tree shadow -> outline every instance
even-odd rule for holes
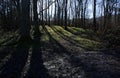
[[[69,57],[71,58],[69,62],[74,66],[77,67],[81,67],[82,71],[83,69],[85,73],[85,78],[119,78],[120,77],[119,72],[112,72],[108,70],[103,70],[107,68],[101,69],[97,68],[96,64],[89,63],[89,62],[90,61],[86,62],[87,59],[84,59],[84,60],[79,57],[71,56],[73,57]],[[78,73],[80,72],[75,72]]]
[[[59,35],[60,35],[60,37],[72,44],[78,47],[80,47],[87,51],[87,50],[91,50],[87,48],[86,48],[82,46],[81,45],[78,41],[75,40],[70,37],[66,36],[67,35],[62,34],[62,32],[56,30],[58,29],[51,27],[53,31]]]
[[[52,47],[51,47],[54,51],[53,52],[60,54],[64,54],[62,53],[69,55],[71,55],[71,53],[67,51],[68,50],[64,47],[55,39],[53,37],[48,31],[47,28],[44,28],[45,31],[48,35],[50,40],[48,41],[50,42]],[[55,44],[55,45],[54,46],[54,44]]]
[[[39,37],[35,39],[34,39],[31,44],[21,44],[21,43],[19,44],[15,47],[13,47],[9,49],[9,47],[7,47],[1,50],[1,51],[6,52],[3,56],[2,54],[2,57],[0,57],[1,59],[5,58],[8,54],[11,54],[10,58],[2,62],[5,64],[1,65],[0,66],[0,78],[50,78],[50,77],[47,70],[43,64],[42,54],[41,50],[41,46],[42,46],[40,42],[40,37]],[[31,53],[33,54],[28,54],[30,53],[30,49],[32,48],[32,49]]]
[[[32,55],[30,63],[30,69],[28,71],[27,76],[26,74],[25,78],[51,78],[49,74],[48,75],[48,71],[43,64],[44,62],[42,58],[42,53],[41,46],[42,46],[40,41],[40,37],[36,37],[38,38],[34,39],[34,43],[32,45]]]
[[[110,71],[105,68],[101,69],[97,67],[96,63],[92,60],[89,61],[89,57],[85,59],[84,59],[81,57],[79,57],[75,56],[68,52],[70,54],[68,54],[70,57],[69,61],[71,64],[72,65],[75,67],[81,67],[82,69],[83,71],[84,69],[85,74],[85,78],[119,78],[119,74],[118,70],[117,72],[112,72],[115,70],[112,70]],[[55,29],[53,29],[58,35],[63,36],[63,39],[65,39],[63,34],[58,33],[60,32],[55,31]],[[56,52],[58,50],[57,48]],[[89,63],[92,62],[94,63]],[[75,72],[78,73],[80,72]],[[64,52],[66,52],[65,50]],[[69,39],[68,40],[69,42]],[[105,69],[107,70],[104,70]]]
[[[40,36],[38,37],[37,38],[33,40],[32,44],[26,45],[28,46],[24,45],[17,45],[17,47],[13,47],[12,50],[11,48],[9,49],[8,47],[8,50],[11,50],[13,51],[11,55],[11,58],[1,67],[0,68],[0,78],[54,78],[52,77],[48,74],[48,70],[45,68],[44,61],[42,57],[42,53],[41,46],[43,45],[40,40]],[[60,55],[65,54],[69,56],[70,56],[69,62],[74,66],[77,67],[77,66],[82,68],[85,72],[86,76],[86,78],[119,78],[119,76],[118,72],[115,72],[113,73],[109,71],[99,71],[97,67],[96,68],[96,64],[92,64],[88,62],[85,61],[90,58],[84,59],[80,58],[82,57],[78,57],[72,56],[72,53],[71,53],[56,40],[53,37],[48,31],[46,28],[44,29],[45,31],[48,35],[50,39],[50,44],[48,45],[52,46],[49,48],[53,49],[52,53],[56,53]],[[24,67],[26,66],[26,62],[29,61],[28,69],[26,70],[27,74],[24,73]],[[30,48],[32,48],[31,51],[30,59],[28,61]],[[22,74],[24,74],[26,75],[21,77]],[[47,48],[50,46],[46,47]],[[5,55],[2,57],[3,58]],[[80,72],[75,72],[78,73]],[[6,47],[5,49],[7,49]],[[51,52],[50,54],[52,54]],[[47,59],[49,59],[48,57]]]
[[[100,51],[106,55],[110,55],[116,57],[119,61],[120,59],[120,48],[117,48],[113,49],[107,49]]]
[[[82,31],[78,29],[75,28],[71,29],[67,28],[69,29],[67,31],[72,33],[73,34],[81,37],[84,38],[96,41],[98,41],[100,40],[96,37],[98,37],[94,32],[93,33],[91,29],[91,31],[86,29],[83,30],[85,31]],[[74,32],[75,31],[77,32]]]
[[[12,54],[12,50],[13,52],[15,48],[12,46],[1,46],[0,49],[0,61],[1,61],[6,57],[4,56],[9,56],[7,55]]]
[[[1,45],[9,41],[15,37],[11,37],[7,39],[0,43],[0,45]]]
[[[15,50],[14,49],[10,59],[8,60],[4,66],[0,68],[0,78],[20,78],[22,70],[25,64],[28,54],[28,52],[29,46],[20,45],[16,45],[18,46],[14,48]]]

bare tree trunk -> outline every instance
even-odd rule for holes
[[[33,7],[34,19],[35,30],[34,34],[34,38],[37,38],[38,37],[40,32],[39,31],[38,16],[37,7],[37,0],[33,0]]]
[[[67,30],[67,6],[68,0],[65,0],[65,30]]]
[[[52,25],[50,23],[50,7],[49,7],[48,8],[48,26]],[[48,1],[48,6],[49,6],[49,2],[49,0]]]
[[[86,24],[86,12],[87,4],[88,0],[86,0],[84,6],[85,4],[84,9],[84,13],[83,18],[84,16],[83,21],[83,25],[85,28]]]
[[[30,0],[21,0],[21,21],[20,34],[21,37],[20,40],[23,44],[28,42],[31,41],[30,32]]]
[[[97,30],[96,25],[96,0],[94,0],[94,5],[93,9],[94,7],[93,14],[93,19],[94,31],[96,31]]]
[[[41,14],[42,14],[41,18],[42,16],[42,25],[44,28],[44,24],[43,15],[43,10]],[[42,6],[41,4],[42,7],[42,11],[43,9],[43,0],[42,1]]]
[[[55,9],[54,19],[54,23],[56,26],[56,23],[57,21],[56,22],[57,18],[56,20],[57,12],[57,6],[56,5],[57,5],[55,1]]]

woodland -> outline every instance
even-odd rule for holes
[[[0,78],[120,78],[120,0],[0,0]]]

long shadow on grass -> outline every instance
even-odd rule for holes
[[[102,50],[101,52],[107,55],[110,55],[116,57],[120,62],[120,48],[116,48],[114,49],[110,49]]]
[[[11,54],[12,54],[12,53],[15,49],[15,47],[13,46],[1,46],[0,49],[0,62],[6,58],[4,57],[7,56]],[[0,63],[0,64],[1,64],[2,63]]]
[[[66,31],[68,31],[75,35],[82,36],[80,37],[85,38],[96,41],[100,41],[97,39],[96,38],[98,37],[95,33],[94,35],[94,31],[93,33],[91,29],[91,31],[85,29],[85,31],[80,30],[75,28],[71,29],[67,28],[69,29]],[[84,30],[84,29],[83,28],[83,30]],[[74,32],[75,31],[77,32]],[[97,37],[95,37],[95,36],[96,36]]]
[[[79,58],[81,57],[71,57],[71,60],[70,61],[73,66],[77,67],[81,67],[81,69],[83,69],[85,73],[85,78],[119,78],[119,76],[120,78],[119,71],[111,70],[112,71],[107,70],[103,70],[107,68],[102,69],[98,68],[97,67],[95,63],[93,64],[92,64],[88,62],[88,63],[84,61],[89,59],[90,58],[84,59]],[[113,71],[115,72],[112,72]]]
[[[116,48],[114,49],[106,49],[100,50],[101,52],[107,55],[111,55],[118,58],[120,61],[120,48]],[[76,44],[78,43],[77,42],[69,37],[68,38],[66,37],[65,36],[62,32],[58,30],[54,27],[54,29],[52,26],[52,29],[64,39],[68,40],[70,43]],[[95,39],[89,37],[92,37],[92,34],[87,32],[82,32],[78,29],[74,29],[72,30],[76,30],[76,31],[81,33],[77,34],[78,35],[82,36],[81,37],[90,39],[94,40]],[[68,29],[68,31],[76,35],[71,29]],[[83,37],[82,34],[90,35],[87,37]],[[85,48],[81,46],[79,46],[85,49],[87,48]],[[72,43],[75,41],[76,43]],[[89,50],[91,49],[86,49]],[[87,31],[87,30],[86,29],[86,31]],[[98,51],[99,51],[99,50],[98,49]]]
[[[2,59],[6,56],[7,56],[6,54],[11,54],[10,58],[4,63],[6,64],[0,65],[0,78],[50,78],[49,74],[46,72],[48,72],[44,65],[43,66],[43,62],[41,50],[41,45],[39,40],[41,39],[37,38],[37,40],[35,40],[32,42],[33,43],[28,45],[18,44],[17,47],[13,47],[9,49],[8,47],[2,50],[2,51],[7,53],[0,58]],[[32,48],[31,54],[30,52],[30,48]],[[2,64],[1,62],[0,64]]]
[[[14,48],[16,50],[13,50],[11,57],[6,63],[3,67],[0,68],[0,78],[20,78],[22,70],[24,66],[28,55],[28,51],[29,47],[27,46],[22,45],[18,45],[18,46]]]
[[[44,29],[45,31],[48,35],[50,39],[49,43],[50,42],[52,46],[52,50],[53,48],[54,52],[59,53],[59,54],[64,53],[68,55],[71,55],[71,53],[67,51],[67,49],[62,46],[58,41],[53,38],[51,34],[50,34],[46,28]],[[54,45],[55,44],[57,45]]]
[[[49,73],[48,75],[48,71],[43,64],[42,54],[41,49],[41,45],[42,47],[40,40],[39,42],[40,38],[39,36],[38,38],[37,38],[34,40],[34,44],[32,46],[32,55],[30,63],[30,68],[25,78],[50,78]]]
[[[83,45],[81,44],[77,41],[73,39],[72,38],[65,35],[60,31],[59,32],[56,28],[52,27],[51,27],[56,34],[60,35],[60,37],[74,45],[78,47],[80,47],[84,49],[85,50],[91,50],[87,48],[86,48],[80,45]]]
[[[14,37],[14,36],[7,39],[0,43],[0,68],[2,64],[3,61],[5,64],[5,60],[8,60],[9,56],[13,55],[12,54],[16,49],[15,44],[16,44],[19,37],[18,36]]]
[[[84,69],[85,74],[85,78],[119,78],[119,72],[114,72],[107,70],[104,71],[105,68],[103,69],[98,68],[96,65],[96,63],[93,61],[91,59],[91,62],[93,62],[94,62],[92,65],[92,63],[89,63],[90,61],[86,62],[86,61],[90,59],[89,57],[85,59],[84,59],[81,57],[76,57],[74,54],[72,57],[71,55],[69,61],[71,64],[72,65],[75,67],[81,67],[82,69],[83,71]],[[59,34],[57,35],[62,35],[57,32],[55,32]],[[78,73],[80,72],[75,72]]]

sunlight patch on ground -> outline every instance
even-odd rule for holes
[[[46,26],[46,27],[48,31],[56,40],[60,40],[62,38],[57,34],[56,34],[54,30],[50,27]]]
[[[47,34],[45,34],[41,36],[41,41],[45,42],[49,41],[49,38]]]
[[[90,50],[92,49],[95,50],[101,46],[101,43],[97,41],[90,39],[86,37],[87,38],[83,37],[81,35],[84,35],[84,34],[81,34],[81,35],[74,35],[74,34],[68,31],[64,30],[62,27],[59,26],[55,26],[53,27],[55,30],[56,31],[62,35],[68,37],[69,39],[76,41],[78,43],[81,44],[82,47],[86,48],[86,49],[90,49]],[[83,32],[85,33],[86,31],[80,28],[73,28],[78,30],[74,30],[77,33],[77,32],[82,33]],[[71,28],[72,29],[73,27]],[[91,31],[88,31],[91,32]],[[70,28],[70,27],[69,27]],[[53,32],[52,32],[53,33]],[[87,34],[86,34],[87,35]],[[89,34],[88,35],[89,35]],[[94,35],[94,34],[93,34]]]

